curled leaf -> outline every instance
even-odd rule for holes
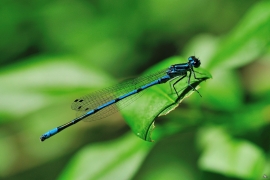
[[[200,83],[212,77],[206,70],[200,68],[196,70],[196,76],[198,79],[191,77],[191,86],[188,86],[187,82],[188,78],[183,79],[175,86],[178,93],[178,97],[171,86],[178,79],[174,79],[164,84],[157,85],[146,90],[144,90],[143,94],[133,103],[126,107],[122,113],[126,121],[131,128],[134,133],[139,137],[147,141],[152,141],[151,134],[154,128],[154,119],[159,116],[168,114],[171,111],[176,108],[183,99],[189,96],[194,92],[192,88],[198,88]],[[162,67],[164,70],[164,65],[171,63],[170,65],[178,63],[185,62],[180,57],[175,57],[169,59],[153,68],[154,69]],[[166,66],[169,67],[169,65]]]

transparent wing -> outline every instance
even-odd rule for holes
[[[74,101],[71,106],[72,109],[78,111],[76,116],[81,116],[90,110],[94,109],[106,103],[132,91],[157,79],[166,75],[166,70],[162,70],[154,74],[147,75],[125,81],[121,83],[95,92],[88,95],[86,95]],[[145,90],[144,91],[140,91],[140,92],[130,96],[97,112],[85,118],[84,121],[92,121],[101,119],[106,117],[116,112],[125,107],[140,97],[140,96]]]

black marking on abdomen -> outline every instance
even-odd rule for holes
[[[102,109],[95,108],[97,109],[93,109],[93,113],[91,114],[93,114],[99,111],[100,110]]]
[[[138,93],[143,90],[142,88],[138,88],[136,91],[136,93]]]

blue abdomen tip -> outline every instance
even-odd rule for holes
[[[47,139],[52,136],[58,132],[58,128],[55,128],[51,130],[44,134],[40,137],[40,140],[43,141]]]

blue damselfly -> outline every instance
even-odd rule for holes
[[[195,91],[199,93],[196,89],[191,86],[190,80],[193,73],[194,78],[198,79],[193,68],[198,68],[201,64],[199,59],[194,56],[188,57],[188,62],[179,64],[172,65],[168,68],[162,71],[149,75],[136,78],[102,90],[93,93],[82,97],[74,101],[71,106],[72,109],[78,111],[78,117],[71,121],[65,124],[55,128],[47,132],[40,137],[40,140],[43,141],[58,133],[63,130],[72,125],[73,125],[82,120],[91,121],[101,119],[117,111],[122,107],[124,107],[129,103],[133,102],[140,92],[154,85],[165,83],[174,79],[177,79],[172,85],[174,91],[178,95],[175,85],[184,78],[188,76],[187,84]]]

